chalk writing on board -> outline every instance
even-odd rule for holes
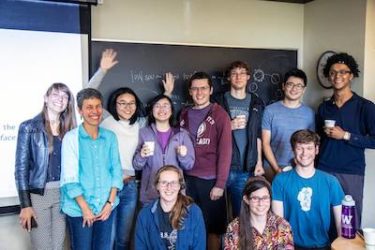
[[[92,43],[92,56],[91,73],[94,73],[99,66],[102,51],[107,48],[112,48],[117,51],[119,64],[108,72],[99,88],[106,101],[112,91],[120,87],[132,87],[143,103],[147,103],[157,94],[163,92],[162,81],[166,72],[172,72],[175,78],[175,84],[173,94],[174,99],[184,103],[189,99],[188,80],[196,71],[204,71],[211,75],[214,88],[214,92],[228,90],[228,82],[224,72],[231,62],[240,60],[248,64],[251,69],[251,78],[248,83],[248,90],[262,98],[265,103],[269,104],[282,98],[281,83],[283,74],[292,68],[297,67],[297,50],[291,50],[239,48],[207,46],[153,44],[125,42],[96,41]]]

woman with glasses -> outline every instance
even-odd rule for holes
[[[227,232],[225,236],[224,250],[231,250],[272,249],[294,249],[293,239],[290,225],[286,220],[276,215],[270,210],[271,204],[271,187],[268,181],[262,177],[251,177],[246,184],[243,193],[243,198],[239,217],[237,218],[228,225]]]
[[[137,219],[135,237],[135,249],[156,250],[175,249],[184,249],[201,250],[206,249],[206,236],[205,227],[201,210],[193,201],[190,197],[184,195],[182,191],[185,186],[182,170],[175,166],[171,165],[167,165],[160,168],[155,175],[154,182],[150,184],[157,190],[160,198],[143,208],[140,212]]]
[[[174,111],[171,99],[165,95],[157,95],[151,102],[149,106],[148,118],[149,126],[140,130],[138,146],[133,161],[133,165],[136,170],[142,170],[141,188],[140,195],[140,200],[144,205],[151,202],[158,197],[158,193],[153,185],[156,172],[164,165],[169,164],[177,166],[187,171],[193,167],[195,159],[193,144],[189,136],[187,131],[179,127],[174,126],[173,110]]]
[[[44,97],[43,109],[40,114],[33,118],[22,123],[19,127],[16,152],[15,171],[16,183],[19,195],[21,210],[19,217],[19,221],[22,227],[30,233],[33,249],[63,249],[63,245],[65,236],[65,217],[60,211],[60,181],[61,159],[61,151],[62,139],[67,132],[76,126],[74,107],[74,98],[68,87],[62,83],[54,83],[48,89]]]

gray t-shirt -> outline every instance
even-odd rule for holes
[[[229,107],[230,117],[232,119],[233,119],[240,115],[245,115],[247,121],[252,117],[250,117],[249,108],[251,100],[251,95],[249,94],[248,93],[244,99],[239,99],[235,98],[228,92],[225,93],[225,98],[227,101]],[[237,169],[243,170],[243,164],[244,166],[246,148],[248,143],[248,134],[246,126],[245,128],[241,129],[232,130],[235,142],[239,150],[241,159],[241,166],[232,166],[232,168]]]
[[[292,164],[293,158],[294,157],[290,143],[290,137],[296,130],[305,129],[315,130],[315,115],[313,110],[309,107],[303,104],[302,104],[297,108],[290,108],[283,105],[282,100],[266,106],[263,116],[262,125],[262,130],[269,130],[271,133],[271,140],[270,142],[273,153],[280,167],[284,167]],[[265,165],[269,167],[269,163],[265,160]]]

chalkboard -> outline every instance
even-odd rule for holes
[[[107,101],[111,92],[117,88],[126,86],[132,88],[144,103],[146,103],[157,94],[162,92],[162,80],[166,72],[172,72],[175,77],[175,89],[173,93],[174,99],[184,104],[188,100],[187,81],[194,72],[200,71],[204,71],[208,73],[212,76],[215,92],[221,90],[227,86],[227,80],[225,76],[225,70],[232,61],[240,60],[249,64],[252,70],[251,77],[248,84],[249,90],[261,97],[267,105],[282,98],[282,92],[280,88],[280,83],[285,72],[297,66],[297,50],[289,50],[259,49],[199,46],[154,44],[121,42],[92,41],[91,60],[91,72],[94,73],[99,66],[102,51],[107,48],[111,48],[117,51],[119,63],[106,75],[99,89]]]

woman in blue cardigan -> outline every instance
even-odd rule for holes
[[[157,200],[143,208],[140,212],[137,219],[135,235],[135,249],[140,250],[146,249],[155,250],[176,249],[180,250],[189,249],[206,249],[206,236],[205,227],[201,210],[192,200],[189,196],[184,195],[182,192],[185,186],[184,180],[182,172],[178,167],[171,165],[166,165],[159,169],[155,177],[154,185],[160,196]]]

